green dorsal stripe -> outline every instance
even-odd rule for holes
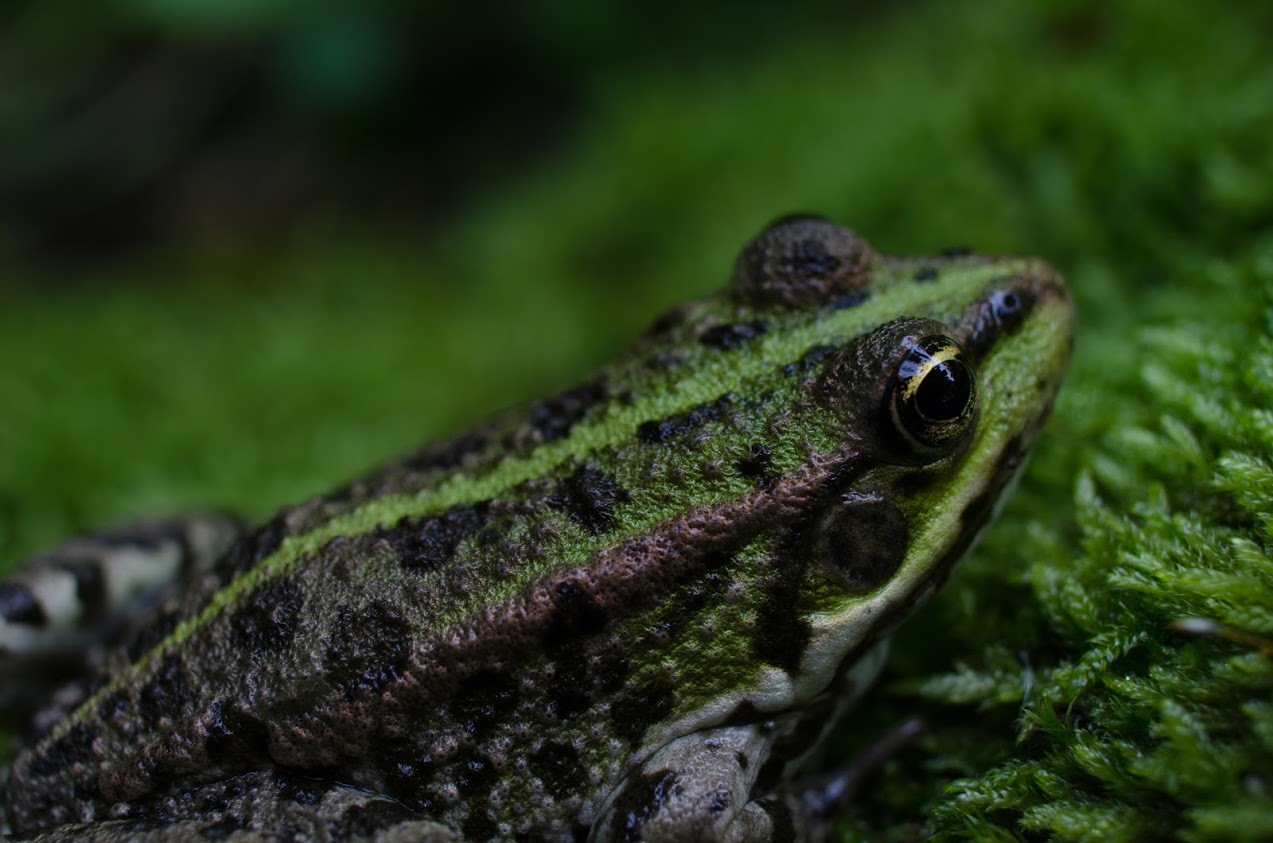
[[[523,481],[548,476],[565,462],[605,448],[628,444],[640,424],[681,413],[733,391],[744,392],[743,384],[798,360],[813,346],[844,342],[904,313],[940,318],[953,317],[972,289],[986,284],[985,266],[951,267],[935,283],[915,284],[907,267],[900,265],[893,272],[879,272],[868,300],[853,308],[815,313],[803,312],[767,316],[779,325],[739,348],[724,350],[696,348],[696,358],[675,388],[655,390],[629,404],[611,404],[593,420],[576,425],[565,438],[540,446],[524,456],[503,459],[482,475],[451,474],[436,487],[420,493],[383,496],[321,525],[307,533],[286,537],[270,556],[224,585],[196,615],[184,621],[137,662],[134,676],[151,674],[167,649],[178,647],[197,630],[269,580],[291,571],[305,555],[316,552],[335,537],[362,534],[409,517],[436,515],[458,505],[497,497]],[[573,544],[571,557],[551,560],[545,565],[570,565],[649,526],[634,522],[621,534],[606,534]],[[526,570],[525,576],[481,595],[482,601],[504,600],[540,570]],[[88,712],[118,686],[113,683],[100,690],[79,709]],[[750,319],[753,315],[728,308],[718,312],[723,321]],[[996,268],[1002,273],[1014,272],[1017,264],[1004,262]],[[62,733],[76,718],[67,718],[57,729]],[[454,616],[463,616],[465,607],[457,606]]]

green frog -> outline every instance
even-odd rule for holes
[[[33,559],[0,587],[0,668],[30,686],[41,664],[82,658],[91,675],[53,693],[9,769],[5,812],[14,835],[39,840],[815,840],[831,829],[848,771],[818,771],[818,745],[879,671],[888,635],[943,583],[996,511],[1050,410],[1071,350],[1072,306],[1062,277],[1038,259],[951,254],[917,258],[886,257],[849,229],[812,215],[778,219],[743,248],[726,290],[665,313],[622,356],[581,385],[443,442],[426,446],[249,530],[218,514],[165,519],[80,538]],[[110,650],[92,643],[144,609],[151,617]]]

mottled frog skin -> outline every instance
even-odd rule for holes
[[[5,809],[14,834],[41,840],[817,840],[834,823],[836,780],[810,770],[818,743],[878,670],[886,636],[943,583],[995,511],[1051,407],[1070,351],[1072,310],[1061,276],[1037,259],[960,255],[899,259],[878,254],[856,233],[814,216],[777,220],[744,248],[725,291],[666,313],[621,357],[582,385],[455,438],[423,448],[239,536],[234,522],[212,516],[167,520],[75,541],[34,560],[0,588],[0,643],[10,675],[31,676],[45,648],[86,649],[89,632],[145,603],[142,585],[178,577],[183,589],[125,644],[97,657],[94,677],[60,690],[11,764]]]

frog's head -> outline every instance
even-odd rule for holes
[[[785,335],[799,347],[817,347],[825,363],[812,368],[803,385],[806,404],[825,411],[794,412],[781,440],[789,450],[802,450],[826,468],[813,494],[797,490],[790,518],[797,524],[789,555],[801,557],[799,596],[790,605],[801,652],[790,655],[796,700],[817,692],[904,619],[943,583],[994,514],[1020,469],[1050,409],[1070,353],[1074,314],[1060,274],[1038,260],[951,255],[928,259],[895,259],[877,255],[854,233],[819,218],[791,217],[780,220],[756,238],[740,257],[731,292],[737,306],[817,313],[816,302],[827,302],[808,330],[792,328]]]

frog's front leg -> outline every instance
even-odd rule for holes
[[[589,839],[595,841],[762,841],[804,839],[807,835],[798,800],[767,794],[752,798],[756,780],[776,737],[773,724],[763,723],[712,729],[678,738],[659,750],[627,777],[605,805]]]
[[[0,584],[0,709],[22,710],[39,703],[51,684],[82,671],[100,645],[114,643],[137,627],[160,602],[209,569],[243,531],[240,523],[227,515],[208,513],[126,524],[73,539],[30,558]]]

